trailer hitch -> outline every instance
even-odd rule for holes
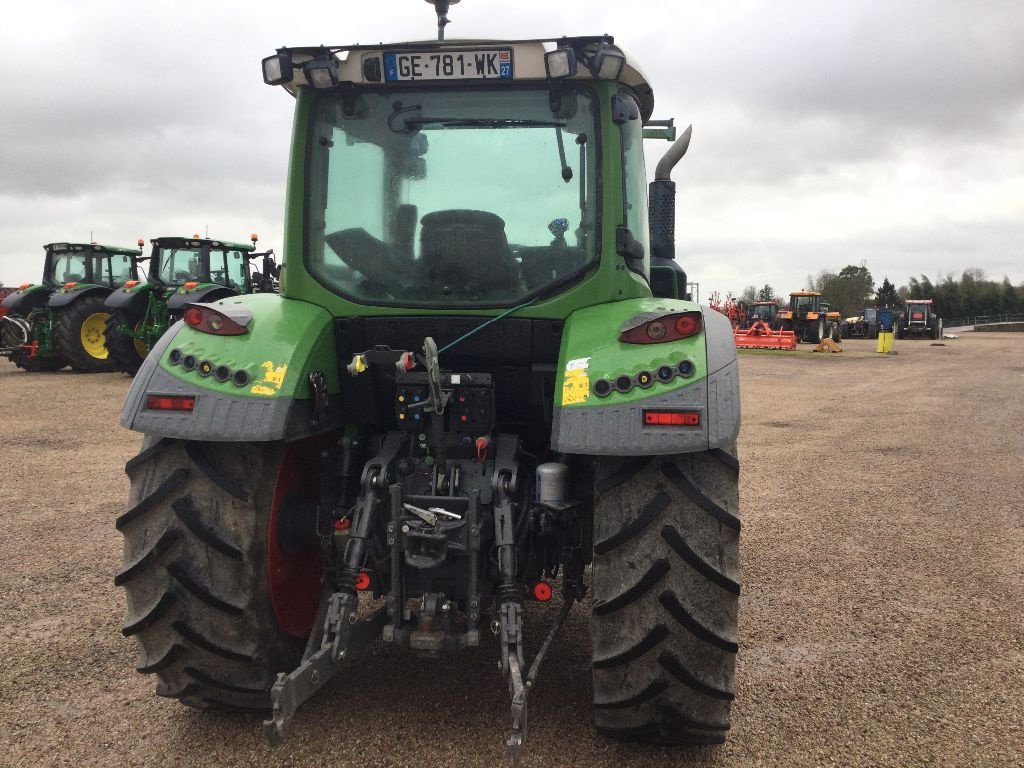
[[[514,653],[509,655],[509,689],[512,700],[511,707],[511,723],[510,734],[506,744],[506,756],[513,766],[517,767],[523,743],[528,731],[528,695],[534,687],[541,664],[555,637],[561,628],[576,599],[577,595],[573,581],[567,581],[563,596],[563,605],[554,623],[536,655],[524,680],[518,656]]]
[[[356,616],[341,599],[342,593],[333,593],[327,596],[321,607],[326,606],[326,615],[320,636],[320,648],[311,654],[307,654],[301,664],[289,674],[280,673],[271,691],[272,715],[263,725],[264,733],[272,745],[277,746],[284,742],[287,727],[298,708],[321,689],[335,674],[349,655],[363,650],[377,638],[387,620],[386,609],[380,609],[368,618],[352,622]]]
[[[335,590],[325,589],[314,625],[320,628],[310,636],[301,664],[289,674],[280,673],[271,690],[272,715],[264,724],[264,732],[272,745],[283,743],[287,726],[299,706],[316,694],[349,658],[364,649],[379,636],[388,620],[387,608],[381,608],[365,619],[358,618],[358,597],[355,587],[356,579],[363,562],[376,515],[381,506],[391,467],[402,445],[402,436],[393,433],[385,441],[380,453],[366,465],[361,480],[362,492],[353,515],[349,538]]]

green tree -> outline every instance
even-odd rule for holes
[[[758,301],[769,301],[778,300],[775,292],[772,286],[766,284],[758,291],[757,298]]]
[[[999,312],[1005,314],[1014,314],[1018,312],[1021,305],[1020,298],[1017,291],[1006,276],[1004,276],[1001,286],[999,304]]]
[[[827,301],[844,316],[852,316],[869,302],[874,294],[874,280],[864,262],[859,266],[849,265],[845,267],[836,275],[826,281],[823,286],[816,289],[821,291]]]
[[[885,276],[883,282],[875,294],[874,301],[875,305],[879,307],[891,307],[895,308],[901,306],[901,301],[900,296],[895,287]]]

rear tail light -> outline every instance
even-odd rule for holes
[[[181,411],[188,411],[190,412],[194,410],[196,400],[195,396],[148,395],[146,401],[146,408],[152,410]]]
[[[648,315],[642,315],[627,322],[621,330],[618,339],[622,343],[645,344],[667,342],[689,337],[699,334],[703,328],[702,314],[698,311],[675,314],[669,314],[652,318]]]
[[[700,427],[700,412],[696,411],[664,410],[655,410],[643,409],[643,419],[645,425],[691,427]]]
[[[239,314],[237,320],[209,306],[194,304],[188,306],[183,315],[184,322],[191,327],[199,331],[215,335],[242,335],[247,333],[247,326],[251,313]],[[245,320],[244,324],[238,320]]]

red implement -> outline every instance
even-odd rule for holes
[[[771,329],[765,321],[757,321],[746,330],[734,329],[734,336],[736,348],[752,348],[793,350],[797,348],[797,340],[794,331],[780,330],[776,331]]]

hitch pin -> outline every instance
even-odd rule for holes
[[[460,520],[462,519],[460,515],[446,510],[438,507],[430,507],[427,511],[452,519]]]
[[[403,507],[408,511],[418,517],[429,525],[433,526],[437,526],[437,515],[431,511],[413,505],[408,503],[403,503]]]

